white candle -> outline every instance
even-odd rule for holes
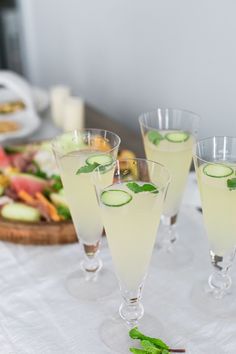
[[[70,94],[70,88],[66,86],[56,86],[52,88],[50,93],[51,105],[51,112],[52,118],[54,122],[57,126],[62,127],[63,125],[64,111],[66,100],[69,98]]]
[[[80,130],[84,128],[85,110],[84,100],[78,97],[70,97],[66,100],[64,110],[63,126],[63,130],[65,131],[69,131],[76,130],[74,129]]]

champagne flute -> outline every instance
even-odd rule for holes
[[[201,296],[196,296],[205,308],[209,309],[209,304],[214,304],[211,298],[222,299],[230,292],[232,282],[230,274],[230,270],[235,256],[236,238],[236,219],[235,215],[236,197],[236,137],[212,137],[198,141],[195,146],[194,161],[200,193],[201,198],[204,222],[208,237],[211,263],[213,267],[213,272],[208,279],[208,286],[204,295],[206,301],[202,301]],[[215,311],[220,310],[220,305],[218,300],[217,306],[213,305]]]
[[[121,294],[123,299],[119,309],[120,316],[124,321],[124,323],[118,319],[114,321],[108,320],[103,323],[101,333],[102,339],[108,347],[114,350],[117,348],[117,338],[119,338],[119,346],[127,349],[127,336],[128,332],[127,327],[131,328],[137,325],[139,321],[143,316],[144,310],[141,300],[142,292],[149,265],[166,194],[170,179],[169,171],[163,166],[155,162],[142,159],[125,159],[127,160],[116,161],[113,166],[104,171],[104,167],[98,166],[93,174],[93,178],[101,211],[102,220],[105,228],[109,246],[120,287]],[[108,183],[107,174],[113,174],[114,178],[113,183]],[[111,335],[112,330],[116,335]],[[122,347],[122,341],[124,341],[124,347]]]
[[[98,129],[85,129],[77,132],[77,130],[63,134],[55,138],[52,144],[53,151],[59,168],[66,197],[71,213],[76,232],[82,246],[83,252],[83,259],[81,262],[81,271],[70,276],[67,280],[67,287],[69,291],[73,296],[92,300],[105,296],[114,290],[115,284],[115,278],[109,270],[102,269],[102,261],[98,255],[100,239],[102,234],[103,226],[93,184],[91,180],[91,173],[96,166],[101,165],[111,165],[116,159],[120,142],[120,137],[109,131]]]
[[[177,240],[176,224],[179,210],[188,175],[192,159],[192,150],[198,130],[199,118],[196,114],[185,110],[173,109],[165,109],[159,108],[155,111],[142,114],[139,118],[140,125],[146,156],[150,160],[156,161],[167,167],[171,175],[171,181],[164,207],[162,218],[162,222],[164,230],[158,242],[158,246],[165,250],[172,251],[172,244]]]

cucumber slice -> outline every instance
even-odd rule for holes
[[[227,177],[233,174],[233,172],[234,172],[232,168],[226,165],[217,163],[215,164],[207,164],[203,169],[204,174],[210,177],[218,178],[222,178]]]
[[[171,133],[167,133],[165,136],[166,140],[168,140],[170,142],[176,143],[180,143],[184,142],[188,140],[190,135],[188,133],[184,132],[173,132]]]
[[[128,193],[126,191],[118,190],[110,190],[102,192],[101,196],[101,200],[104,205],[111,207],[119,207],[127,204],[132,200],[132,196]]]
[[[39,211],[35,208],[26,205],[22,203],[10,203],[12,204],[7,204],[2,207],[1,213],[2,217],[6,218],[7,219],[21,221],[32,222],[36,222],[40,220],[40,215]]]
[[[94,165],[92,164],[97,163],[99,165],[106,166],[112,164],[113,160],[112,156],[111,155],[103,154],[97,154],[99,155],[94,155],[89,157],[86,161],[86,164],[90,165]]]

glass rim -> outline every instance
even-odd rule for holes
[[[212,141],[214,139],[223,139],[225,138],[233,140],[234,138],[236,142],[236,136],[218,135],[213,135],[215,136],[210,136],[203,138],[199,139],[194,143],[193,148],[193,158],[196,158],[201,161],[205,163],[209,163],[216,164],[221,162],[216,162],[207,160],[200,157],[196,152],[197,146],[201,145],[199,144],[208,141]]]
[[[201,116],[198,114],[190,110],[178,108],[168,107],[159,107],[151,111],[141,113],[138,117],[139,123],[143,126],[147,128],[149,128],[156,129],[147,124],[144,123],[143,120],[145,117],[145,115],[148,115],[156,113],[160,110],[161,111],[165,111],[180,112],[186,113],[192,116],[193,120],[200,122]],[[146,118],[148,118],[147,116]]]
[[[116,145],[112,148],[108,150],[105,152],[103,153],[110,152],[111,152],[116,149],[119,148],[121,141],[121,139],[118,134],[115,133],[109,130],[97,128],[84,128],[82,129],[77,129],[71,130],[67,132],[64,132],[51,139],[51,145],[54,152],[59,152],[59,148],[56,147],[56,143],[61,137],[66,135],[68,134],[72,134],[76,132],[78,133],[82,133],[90,131],[94,132],[97,131],[101,131],[116,136],[116,137],[118,141]]]
[[[166,182],[164,186],[161,188],[165,188],[171,181],[171,175],[167,167],[160,163],[155,161],[143,158],[127,158],[125,159],[117,159],[111,164],[116,164],[117,166],[117,163],[131,161],[144,161],[150,163],[154,163],[154,164],[159,166],[160,167],[166,172],[168,177]],[[94,176],[96,172],[98,173],[101,166],[97,166],[92,173],[93,173]]]

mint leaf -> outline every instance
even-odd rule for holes
[[[132,328],[129,332],[129,336],[133,339],[136,339],[145,340],[145,335],[141,333],[138,329],[138,327],[136,327]]]
[[[144,347],[142,348],[146,350],[152,348],[156,348],[154,344],[149,341],[145,339],[146,340],[142,340],[141,342],[141,346]]]
[[[146,352],[152,354],[161,354],[162,352],[162,350],[157,348],[154,344],[147,340],[142,340],[141,343],[141,345]]]
[[[232,179],[228,179],[227,182],[227,187],[228,187],[230,191],[235,190],[236,190],[236,178],[230,178]]]
[[[163,341],[157,338],[154,338],[146,336],[142,333],[139,331],[137,327],[135,327],[129,331],[129,336],[133,339],[140,339],[142,341],[146,340],[155,345],[156,348],[161,349],[166,349],[168,350],[169,348]]]
[[[147,351],[145,350],[134,348],[133,347],[129,349],[130,351],[131,352],[135,354],[147,354]]]
[[[88,173],[92,172],[95,168],[99,166],[99,164],[95,162],[93,164],[87,165],[81,167],[77,170],[76,175],[78,175],[82,173]]]
[[[150,142],[151,142],[155,145],[157,145],[161,142],[160,141],[164,140],[164,138],[159,132],[154,130],[150,130],[147,135]]]
[[[139,339],[143,348],[143,349],[130,348],[130,351],[136,354],[145,354],[143,353],[150,354],[169,354],[170,352],[181,353],[186,353],[185,349],[172,349],[168,347],[166,343],[164,343],[161,339],[149,337],[145,335],[138,330],[138,327],[135,327],[129,331],[129,336],[133,339]]]
[[[152,184],[149,183],[149,184],[146,183],[142,185],[137,184],[139,183],[134,182],[130,182],[126,184],[129,189],[135,193],[145,192],[149,192],[157,194],[159,192],[156,187]]]

